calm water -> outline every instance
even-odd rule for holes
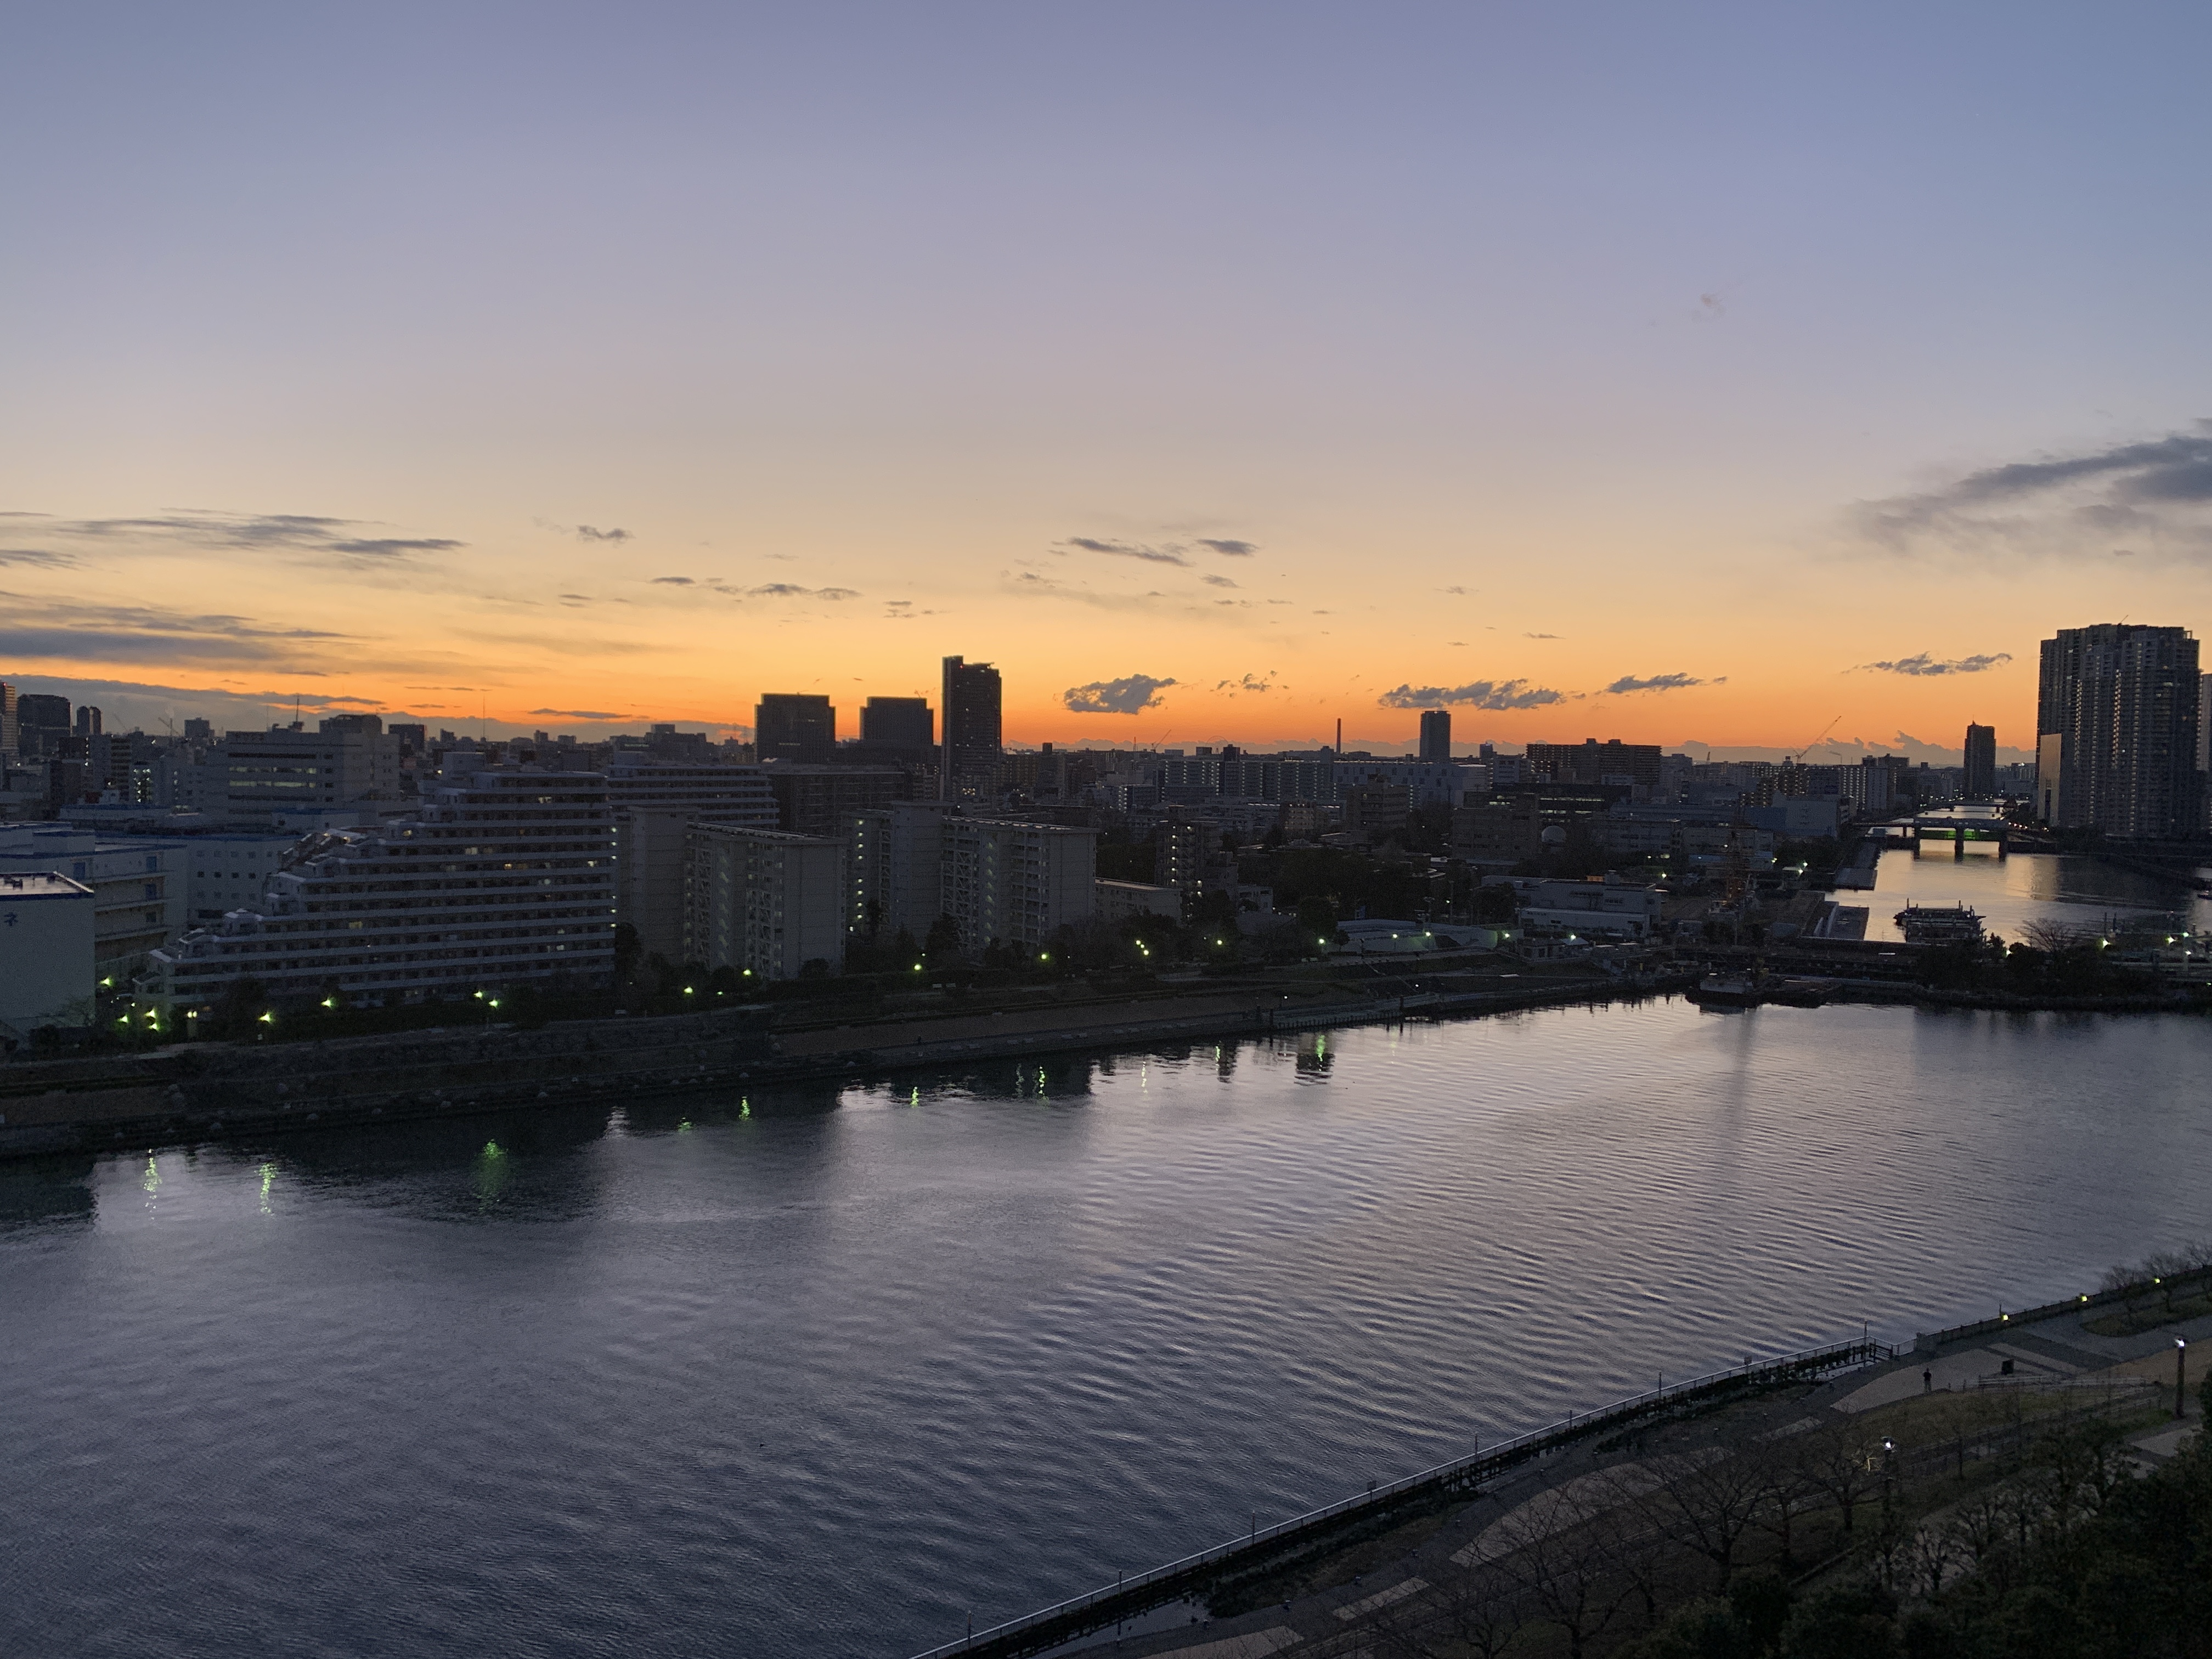
[[[941,1079],[933,1085],[690,1101],[611,1121],[592,1113],[344,1133],[0,1172],[0,1650],[13,1655],[897,1655],[1224,1536],[1651,1381],[1873,1325],[1893,1337],[2088,1283],[2111,1261],[2212,1230],[2211,1024],[2180,1018],[2002,1016],[1852,1008],[1704,1016],[1680,1003],[1503,1018]]]
[[[1881,854],[1875,890],[1832,894],[1840,903],[1868,906],[1868,939],[1901,939],[1893,917],[1907,901],[1923,905],[1971,904],[1981,915],[1988,929],[2011,942],[2021,941],[2026,923],[2039,921],[2090,929],[2130,916],[2178,915],[2188,918],[2193,931],[2212,929],[2212,903],[2195,899],[2192,887],[2082,857],[2015,854],[2003,860],[1978,850],[1961,860],[1933,848],[1917,859],[1909,849],[1893,849]]]

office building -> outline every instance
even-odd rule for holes
[[[969,664],[957,656],[943,659],[939,793],[943,799],[987,797],[993,792],[1002,751],[1001,685],[999,672],[989,664]]]
[[[79,706],[76,712],[75,730],[76,736],[84,737],[101,735],[103,732],[102,711],[97,706]]]
[[[234,913],[152,953],[141,995],[168,1012],[207,1007],[240,981],[256,981],[276,1002],[319,1000],[332,993],[392,1005],[433,996],[456,998],[526,984],[611,982],[615,942],[613,825],[603,777],[523,769],[478,769],[434,784],[415,818],[376,828],[327,831],[270,879],[261,909]]]
[[[756,752],[758,759],[823,765],[835,758],[836,715],[828,696],[806,694],[763,694],[756,708]]]
[[[13,685],[0,680],[0,763],[15,760],[21,753],[17,689]]]
[[[1419,758],[1423,762],[1448,763],[1451,760],[1451,714],[1447,708],[1422,711],[1419,724]]]
[[[2166,838],[2195,834],[2203,822],[2203,780],[2197,768],[2201,678],[2197,641],[2183,628],[2118,623],[2061,630],[2042,643],[2038,704],[2039,799],[2053,828],[2094,828],[2120,839]]]
[[[1656,787],[1660,781],[1662,752],[1660,744],[1628,744],[1613,738],[1602,744],[1593,738],[1581,744],[1529,743],[1523,757],[1525,768],[1536,776],[1565,783],[1594,784],[1620,782]]]
[[[918,757],[936,745],[934,713],[926,698],[871,696],[865,702],[860,713],[860,738],[866,743],[914,751]]]
[[[908,794],[908,774],[898,767],[799,765],[779,762],[763,769],[764,780],[776,806],[776,827],[787,833],[823,839],[842,839],[847,820],[854,812],[881,808]]]
[[[97,977],[123,986],[143,969],[149,954],[185,927],[185,842],[177,839],[100,836],[91,830],[63,823],[0,824],[0,873],[24,875],[49,872],[67,876],[93,893],[93,950]]]
[[[1042,947],[1059,927],[1088,919],[1096,908],[1096,830],[994,819],[948,817],[942,822],[942,910],[957,924],[962,950],[973,954],[996,944],[1032,951]]]
[[[94,895],[83,882],[50,872],[0,873],[0,1052],[13,1052],[36,1030],[49,1027],[81,1030],[93,1024],[95,1002],[94,938]]]
[[[1975,802],[1992,799],[1997,792],[1995,727],[1969,724],[1966,731],[1962,785],[1963,798]]]
[[[848,904],[844,848],[839,842],[734,825],[701,823],[690,830],[684,937],[685,958],[711,970],[728,967],[769,981],[796,978],[812,963],[830,974],[842,969],[847,928]]]
[[[278,812],[301,808],[343,808],[377,801],[395,804],[400,799],[398,740],[387,734],[353,729],[311,734],[290,730],[229,732],[198,763],[179,770],[173,805],[241,823],[270,825]]]
[[[46,694],[19,693],[16,701],[18,721],[18,752],[25,761],[50,757],[59,752],[62,741],[72,735],[72,708],[67,698]]]

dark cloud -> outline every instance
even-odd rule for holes
[[[594,721],[609,721],[626,719],[624,715],[615,712],[541,708],[526,711],[533,716],[562,718]]]
[[[1120,542],[1085,537],[1073,537],[1059,545],[1063,548],[1147,562],[1187,567],[1191,562],[1179,547]]]
[[[1483,709],[1504,711],[1541,707],[1565,702],[1565,695],[1555,690],[1534,686],[1521,678],[1500,682],[1479,681],[1454,688],[1429,687],[1415,688],[1407,684],[1382,694],[1377,702],[1382,706],[1396,708],[1414,709],[1448,705],[1467,705]]]
[[[1644,678],[1625,675],[1602,688],[1599,695],[1621,695],[1648,692],[1662,692],[1717,683],[1677,672],[1662,674]]]
[[[2185,431],[2081,454],[2008,464],[1976,471],[1933,490],[1857,505],[1850,515],[1861,534],[1902,552],[1930,545],[1986,553],[2106,556],[2141,549],[2187,556],[2212,558],[2212,421],[2199,421]],[[2122,536],[2131,544],[2124,550],[2112,546]]]
[[[1268,671],[1265,676],[1256,676],[1249,672],[1236,679],[1226,679],[1218,682],[1213,690],[1218,692],[1224,692],[1231,696],[1244,693],[1263,693],[1282,688],[1274,680],[1274,671]]]
[[[48,532],[99,543],[172,542],[205,550],[289,552],[334,556],[362,566],[405,561],[420,555],[456,550],[466,544],[447,538],[398,538],[364,536],[359,532],[382,527],[371,522],[301,514],[240,514],[180,509],[155,516],[107,520],[49,520],[41,527]]]
[[[464,545],[460,541],[445,538],[378,538],[337,541],[328,544],[328,550],[337,553],[379,559],[403,558],[421,553],[453,550]]]
[[[695,579],[685,576],[665,576],[650,580],[653,585],[690,586],[696,585]]]
[[[631,533],[620,527],[601,530],[591,525],[578,525],[574,529],[574,534],[580,540],[599,543],[619,543],[631,539]]]
[[[1231,539],[1200,538],[1195,544],[1217,554],[1231,556],[1252,556],[1259,550],[1257,545],[1248,541]]]
[[[1176,680],[1137,674],[1114,680],[1097,682],[1065,690],[1062,703],[1070,712],[1089,714],[1134,714],[1160,703],[1159,691],[1179,684]]]
[[[1201,580],[1208,585],[1227,588],[1235,588],[1239,586],[1231,579],[1215,574],[1206,574],[1201,577]]]
[[[1854,672],[1870,671],[1917,677],[1926,677],[1978,673],[2012,659],[2011,653],[1977,654],[1957,659],[1937,659],[1924,652],[1903,659],[1859,665]]]
[[[304,664],[314,661],[316,651],[349,639],[343,635],[313,629],[274,629],[254,626],[248,618],[228,615],[187,616],[142,607],[82,605],[0,593],[0,657],[115,661],[123,663]]]

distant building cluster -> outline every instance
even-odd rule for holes
[[[849,736],[827,696],[764,694],[749,745],[663,725],[592,743],[560,733],[490,741],[364,713],[220,735],[202,719],[164,736],[106,731],[101,709],[0,684],[0,1044],[45,1025],[86,1025],[100,997],[131,994],[187,1016],[246,983],[274,998],[387,1004],[537,985],[606,986],[623,952],[769,981],[837,972],[856,951],[1042,951],[1066,927],[1186,914],[1198,902],[1264,917],[1272,896],[1240,879],[1239,848],[1306,847],[1373,851],[1415,845],[1492,877],[1571,845],[1698,870],[1771,866],[1775,847],[1956,801],[2015,802],[2051,827],[2139,840],[2196,836],[2205,830],[2211,750],[2196,641],[2182,628],[2105,624],[2062,630],[2043,644],[2033,763],[1999,766],[1994,726],[1969,725],[1958,768],[1870,754],[1847,764],[1714,761],[1611,738],[1455,754],[1449,710],[1423,710],[1414,756],[1215,747],[1007,750],[1000,675],[992,664],[945,658],[939,697],[868,697]],[[1589,926],[1621,932],[1642,900],[1532,893],[1534,912],[1591,910]]]

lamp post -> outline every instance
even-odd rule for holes
[[[2185,1351],[2188,1345],[2185,1338],[2176,1337],[2174,1340],[2176,1357],[2174,1414],[2177,1420],[2185,1416]]]

